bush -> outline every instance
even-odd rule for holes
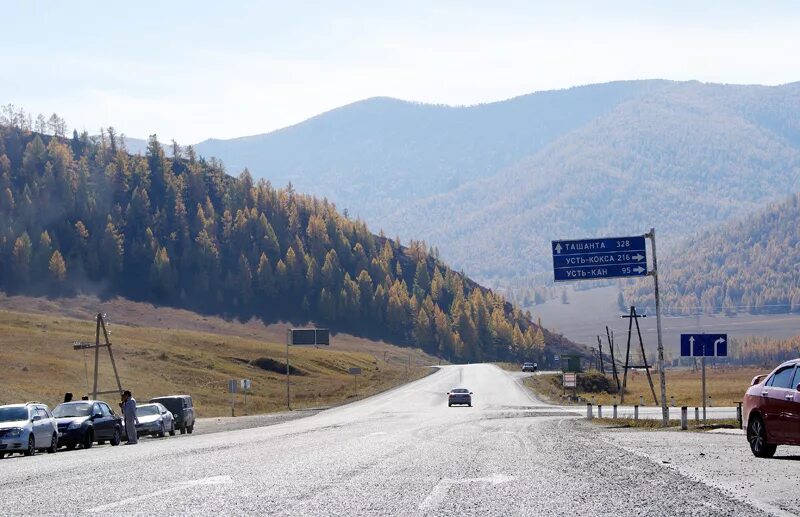
[[[617,393],[617,387],[610,377],[599,372],[593,371],[594,372],[580,373],[577,376],[577,387],[578,391],[588,393]]]

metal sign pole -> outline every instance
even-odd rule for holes
[[[289,345],[291,341],[292,335],[292,331],[287,329],[286,355],[286,401],[287,409],[291,411],[290,400],[290,375],[289,352]]]
[[[660,380],[661,401],[662,411],[662,426],[668,427],[668,409],[666,401],[666,383],[664,367],[664,351],[662,337],[661,312],[660,304],[658,278],[658,272],[656,248],[655,228],[651,228],[650,232],[645,236],[650,238],[653,255],[653,269],[651,273],[654,279],[654,289],[657,323],[658,361],[658,365]]]
[[[702,386],[703,420],[705,424],[707,416],[706,413],[707,398],[706,393],[706,364],[705,349],[704,353],[701,358],[702,372]]]

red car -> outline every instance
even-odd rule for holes
[[[754,455],[763,458],[773,457],[778,445],[791,445],[800,446],[800,374],[800,358],[782,364],[768,375],[758,375],[752,381],[751,386],[746,392],[743,405],[743,418],[747,425],[747,439]]]

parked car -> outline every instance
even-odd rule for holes
[[[162,437],[168,432],[171,436],[175,436],[175,423],[173,415],[167,408],[160,403],[149,403],[136,406],[136,415],[139,423],[136,426],[138,436],[148,435]]]
[[[752,380],[750,388],[746,392],[743,403],[743,417],[747,427],[746,435],[752,452],[757,457],[768,458],[774,456],[777,445],[800,445],[800,358],[782,364],[769,374],[757,376]]]
[[[187,433],[192,434],[195,424],[195,411],[193,405],[192,397],[187,395],[174,395],[154,398],[149,401],[151,403],[159,403],[166,407],[173,415],[175,428],[179,429],[181,434]]]
[[[46,405],[35,402],[31,402],[23,404],[0,405],[0,459],[7,454],[20,453],[26,456],[33,456],[37,450],[46,450],[50,453],[56,452],[58,445],[59,433],[56,421]]]
[[[537,371],[537,364],[532,362],[524,362],[522,366],[522,372],[533,372]]]
[[[57,444],[71,450],[79,446],[85,449],[91,448],[94,443],[103,444],[107,441],[114,447],[120,444],[122,436],[122,421],[120,416],[114,413],[110,406],[102,401],[90,400],[86,401],[82,400],[59,404],[53,411],[58,423],[58,428],[61,434]]]
[[[457,388],[448,392],[448,406],[450,407],[454,405],[463,405],[472,406],[472,401],[471,397],[473,393],[465,388]]]

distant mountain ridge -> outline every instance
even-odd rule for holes
[[[296,125],[267,134],[228,140],[209,140],[196,145],[198,154],[220,158],[231,172],[245,168],[279,186],[291,181],[298,189],[323,196],[390,234],[422,239],[437,246],[444,258],[478,278],[504,286],[531,278],[540,282],[550,278],[549,239],[643,232],[655,225],[665,247],[700,229],[755,210],[800,188],[800,82],[775,87],[726,85],[654,80],[609,83],[527,95],[504,101],[468,107],[433,106],[383,98],[369,99],[333,110]]]
[[[775,313],[800,312],[800,278],[797,268],[800,263],[800,194],[794,194],[781,202],[773,204],[748,216],[709,229],[687,239],[659,261],[660,275],[665,288],[662,299],[667,310],[678,314],[719,313]],[[652,287],[643,283],[627,286],[625,299],[638,306],[652,304]]]

